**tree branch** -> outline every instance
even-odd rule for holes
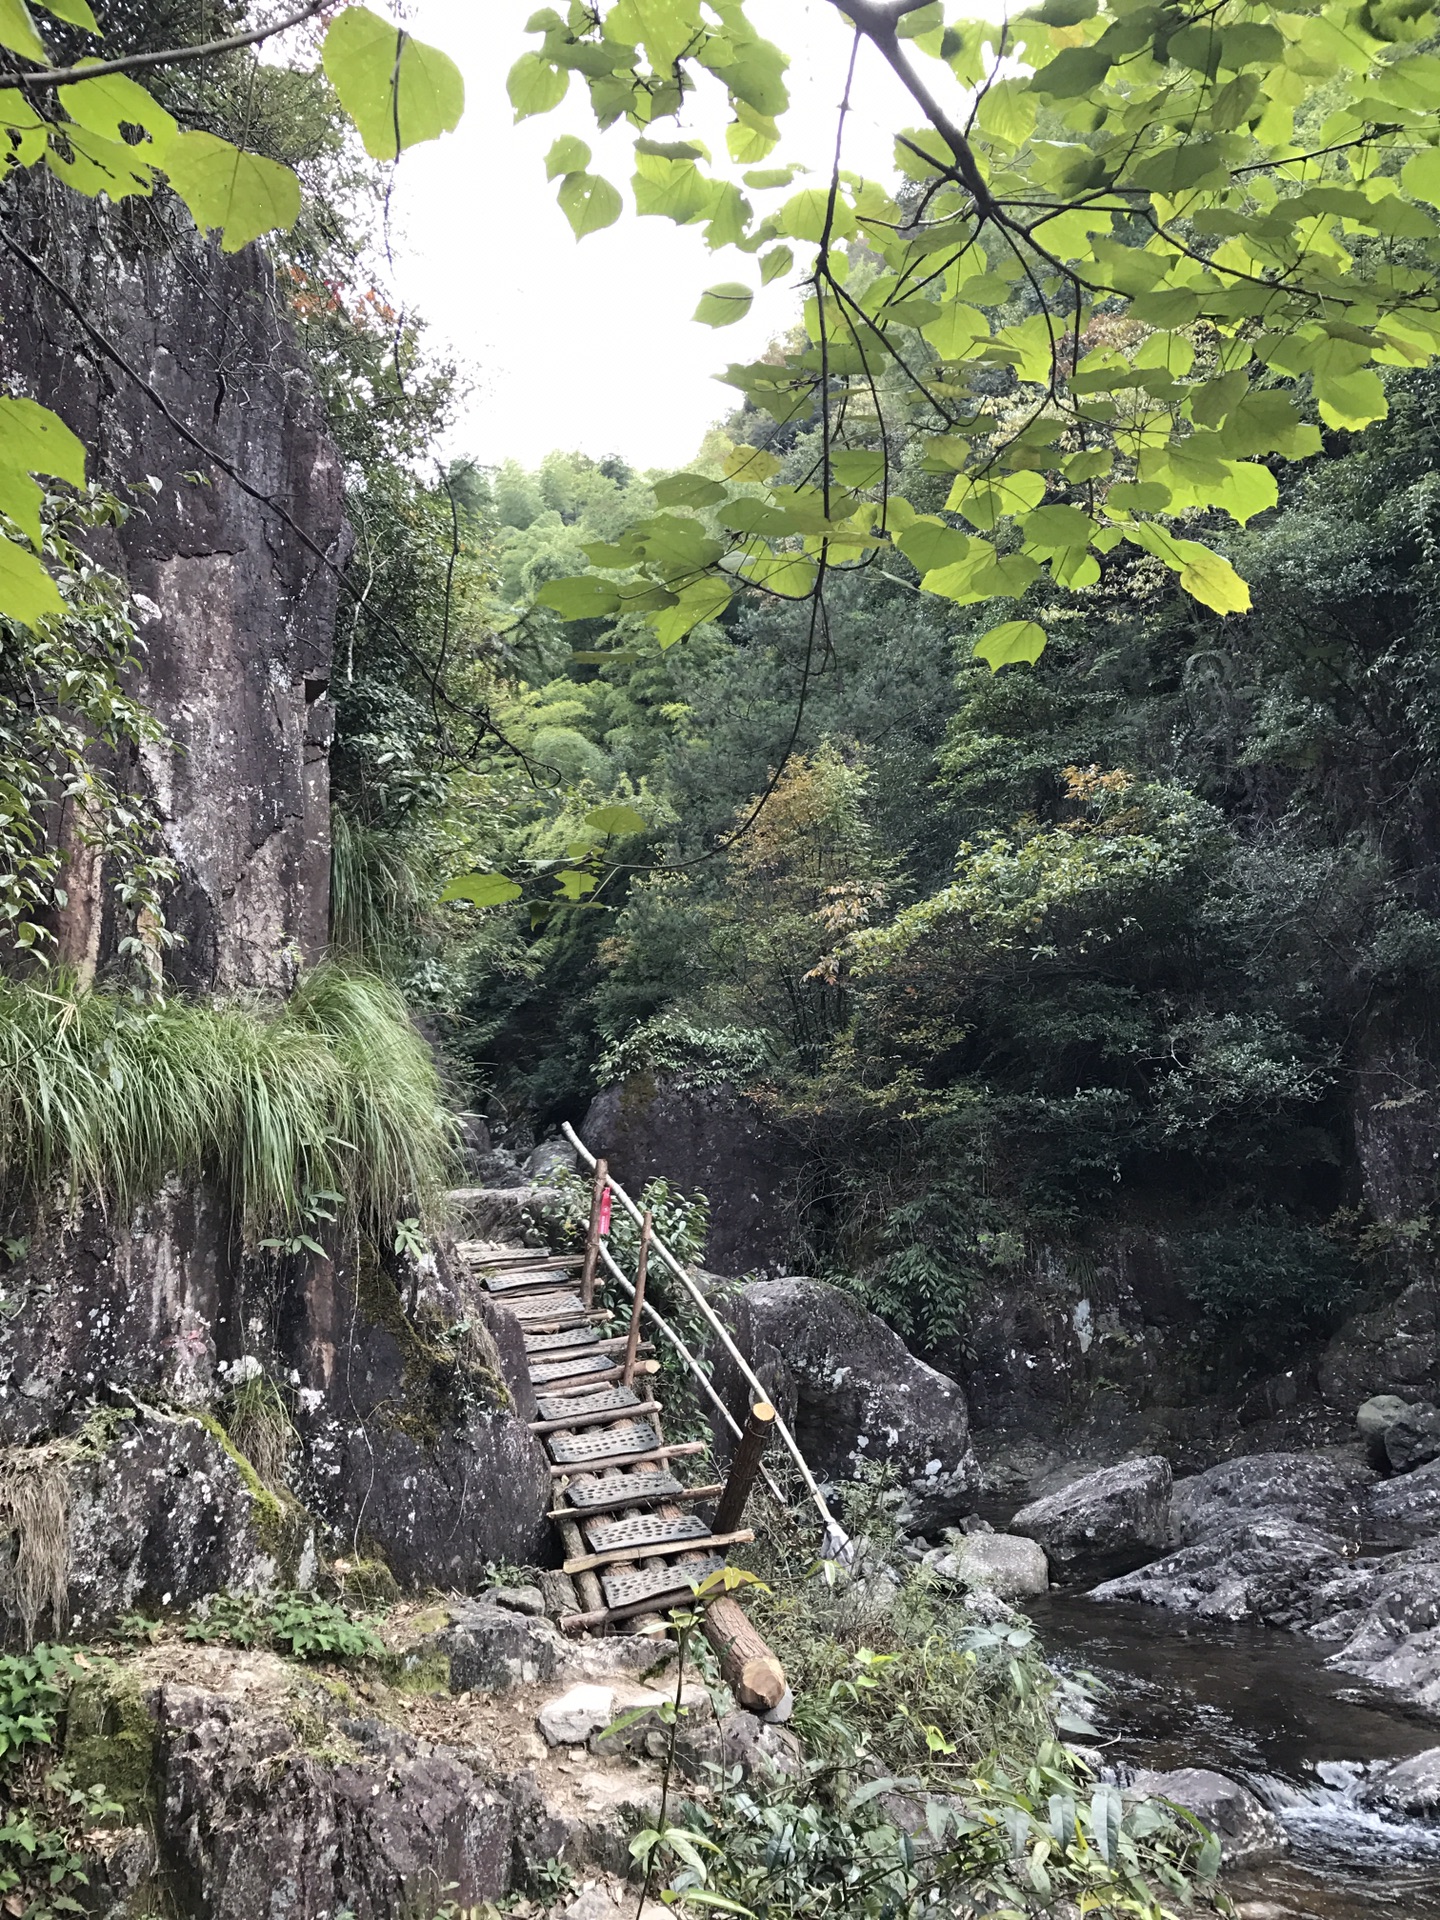
[[[269,25],[197,45],[136,53],[106,61],[17,73],[0,73],[0,90],[43,88],[52,89],[114,74],[126,74],[212,58],[259,43],[302,24],[319,14],[332,0],[307,0],[307,4],[293,13]]]

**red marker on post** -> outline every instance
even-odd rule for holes
[[[611,1229],[612,1206],[612,1194],[608,1186],[602,1192],[600,1201],[598,1221],[598,1233],[601,1238],[607,1238]]]

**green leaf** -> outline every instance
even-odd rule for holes
[[[93,34],[101,32],[87,0],[39,0],[39,4],[52,16],[70,25],[79,27]]]
[[[164,167],[172,185],[188,207],[199,229],[220,229],[223,252],[234,253],[266,231],[291,229],[300,211],[300,182],[287,166],[237,148],[214,134],[188,130],[177,135],[165,150]]]
[[[322,65],[372,159],[393,160],[405,149],[454,129],[464,110],[464,82],[457,65],[445,54],[361,6],[349,5],[334,18],[325,36]]]
[[[895,544],[921,575],[964,561],[972,545],[969,536],[938,521],[926,518],[918,519],[896,537]]]
[[[0,44],[21,56],[43,64],[48,63],[48,52],[36,29],[22,0],[0,0]]]
[[[990,629],[974,643],[972,651],[974,656],[985,661],[996,674],[1001,667],[1022,662],[1032,663],[1040,657],[1047,643],[1047,635],[1038,624],[1028,621],[1010,621]]]
[[[628,835],[648,831],[648,822],[633,809],[622,804],[608,804],[593,809],[584,816],[585,824],[604,836]]]
[[[41,618],[63,614],[66,608],[55,584],[33,553],[9,539],[0,539],[0,616],[31,627]]]
[[[753,303],[753,293],[741,283],[723,283],[708,289],[703,293],[693,316],[695,320],[716,328],[733,324],[744,318]]]
[[[143,86],[124,75],[113,74],[59,88],[59,101],[73,121],[118,142],[125,125],[139,126],[149,135],[156,150],[169,144],[178,132],[178,123]]]
[[[555,876],[563,898],[569,901],[576,901],[595,891],[599,881],[596,876],[582,870],[568,869],[558,872]]]
[[[42,488],[30,475],[18,468],[0,466],[0,510],[18,526],[38,552],[42,539],[42,524],[41,520]]]
[[[572,135],[562,135],[552,145],[546,157],[546,178],[552,180],[568,174],[582,172],[588,167],[592,156],[590,147],[583,141]]]
[[[1379,374],[1368,368],[1339,375],[1317,374],[1314,379],[1314,391],[1322,419],[1333,428],[1358,430],[1387,415],[1388,404]]]
[[[0,465],[30,472],[44,472],[78,487],[84,486],[86,454],[83,444],[56,414],[29,398],[0,397]]]
[[[582,172],[568,175],[561,182],[557,198],[578,239],[614,224],[620,216],[623,204],[619,191],[603,177]]]
[[[646,615],[647,621],[655,632],[662,650],[677,643],[697,625],[718,618],[729,605],[733,596],[730,584],[720,576],[712,574],[689,584],[679,592],[675,605]]]
[[[520,885],[499,872],[470,873],[452,880],[442,890],[439,896],[441,902],[464,900],[478,907],[486,907],[507,904],[521,897],[523,890]]]
[[[762,284],[769,284],[790,271],[794,263],[794,257],[792,249],[782,244],[768,249],[760,256],[760,264]]]
[[[827,188],[804,189],[787,200],[775,216],[776,230],[786,236],[809,242],[819,242],[823,236],[829,211],[830,194]],[[857,230],[853,210],[843,196],[837,193],[831,230],[832,241],[853,236]]]
[[[1224,557],[1197,542],[1177,538],[1151,523],[1138,523],[1126,529],[1127,537],[1150,552],[1179,574],[1180,585],[1202,604],[1222,615],[1250,610],[1251,600],[1248,586]]]
[[[582,575],[545,582],[536,595],[536,603],[556,612],[566,621],[612,615],[618,611],[621,603],[619,591],[613,584],[590,575]]]
[[[727,499],[728,489],[721,483],[694,473],[682,472],[668,476],[655,484],[653,490],[656,503],[662,507],[679,507],[700,508],[717,504]]]
[[[836,480],[843,486],[860,490],[868,489],[881,485],[885,470],[885,457],[881,452],[847,450],[834,453],[831,458],[831,470]]]
[[[537,52],[526,52],[514,63],[507,77],[507,93],[515,112],[516,123],[533,115],[550,111],[562,101],[569,87],[570,75],[568,70],[557,67]]]
[[[814,587],[817,571],[813,562],[797,554],[783,553],[757,555],[745,560],[744,573],[755,584],[783,597],[802,599],[808,596]]]
[[[1055,99],[1070,99],[1093,92],[1105,79],[1112,64],[1111,56],[1096,46],[1065,47],[1031,78],[1030,87],[1033,92]]]

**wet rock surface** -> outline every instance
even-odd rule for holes
[[[952,1547],[927,1551],[923,1562],[931,1567],[937,1577],[965,1589],[982,1589],[1008,1601],[1033,1597],[1048,1591],[1049,1573],[1045,1551],[1037,1541],[1018,1535],[979,1531],[958,1539]]]
[[[1278,1857],[1286,1851],[1289,1843],[1279,1820],[1248,1789],[1225,1774],[1202,1768],[1186,1768],[1168,1772],[1139,1771],[1132,1779],[1130,1791],[1138,1797],[1164,1799],[1196,1815],[1221,1841],[1223,1862],[1230,1867]]]
[[[969,1448],[966,1398],[957,1383],[915,1357],[895,1333],[849,1293],[806,1277],[751,1283],[719,1303],[736,1339],[818,1476],[834,1480],[850,1478],[867,1462],[892,1465],[914,1509],[916,1529],[939,1525],[970,1510],[975,1476]],[[730,1358],[718,1350],[712,1355],[716,1381],[728,1406],[746,1406],[749,1391]]]
[[[1167,1459],[1152,1456],[1130,1461],[1089,1474],[1044,1499],[1022,1508],[1011,1520],[1011,1531],[1036,1539],[1044,1549],[1052,1578],[1063,1584],[1084,1584],[1140,1565],[1166,1541],[1173,1474]]]

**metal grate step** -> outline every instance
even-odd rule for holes
[[[633,1389],[622,1385],[572,1396],[556,1395],[537,1395],[536,1403],[539,1418],[543,1420],[564,1420],[604,1411],[620,1412],[640,1405],[640,1399]]]
[[[558,1465],[581,1464],[592,1460],[646,1453],[657,1450],[662,1443],[658,1432],[649,1420],[632,1420],[613,1426],[602,1426],[580,1432],[553,1434],[546,1438],[553,1462]]]
[[[662,1564],[604,1573],[600,1577],[607,1605],[614,1608],[673,1593],[683,1596],[689,1596],[692,1581],[697,1583],[711,1573],[721,1569],[725,1562],[718,1556],[711,1555],[682,1568]]]
[[[531,1366],[530,1371],[531,1383],[536,1386],[562,1379],[572,1379],[582,1375],[610,1371],[614,1363],[609,1354],[586,1354]]]
[[[548,1321],[583,1315],[586,1310],[578,1294],[551,1294],[520,1298],[512,1303],[509,1309],[519,1320]]]
[[[671,1496],[685,1491],[683,1485],[674,1475],[661,1472],[617,1474],[584,1483],[572,1482],[566,1489],[566,1498],[575,1507],[581,1509],[641,1504],[648,1500]]]
[[[526,1356],[596,1345],[601,1338],[597,1328],[590,1327],[544,1334],[525,1334],[524,1339]]]
[[[710,1526],[697,1515],[691,1514],[669,1519],[654,1515],[644,1515],[632,1518],[588,1521],[583,1527],[591,1552],[600,1553],[702,1538],[710,1532]]]
[[[518,1293],[544,1285],[552,1291],[563,1285],[567,1277],[563,1270],[540,1267],[532,1269],[525,1269],[486,1274],[483,1279],[487,1291],[496,1295]]]

